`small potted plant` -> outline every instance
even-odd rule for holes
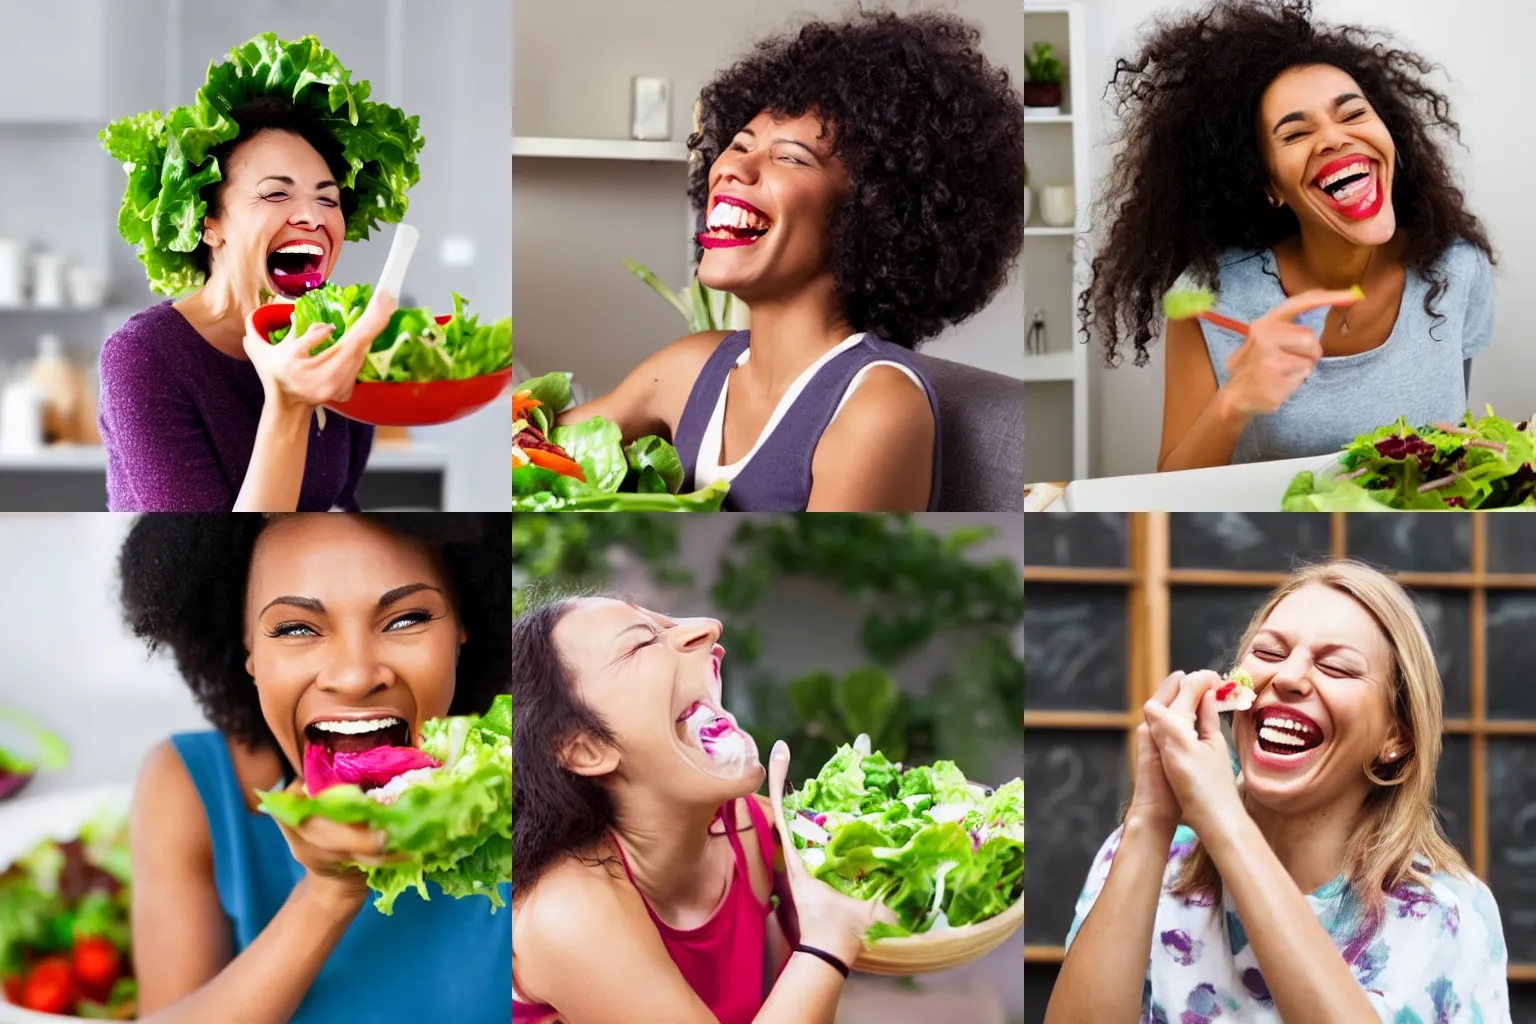
[[[1062,64],[1055,56],[1052,44],[1045,42],[1036,42],[1031,53],[1025,55],[1026,76],[1024,90],[1024,105],[1033,108],[1054,108],[1060,110],[1063,74]]]

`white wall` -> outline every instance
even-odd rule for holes
[[[599,394],[615,385],[646,356],[687,332],[683,319],[620,266],[621,257],[637,259],[674,288],[687,280],[690,239],[686,164],[529,158],[516,161],[514,176],[514,284],[518,359],[534,374],[566,369]],[[517,135],[628,139],[631,77],[668,76],[673,90],[673,140],[682,141],[691,129],[693,100],[712,75],[745,52],[756,39],[785,30],[809,16],[837,18],[854,7],[848,0],[799,0],[792,4],[723,4],[702,0],[641,4],[620,0],[519,0],[513,5],[515,128]],[[1022,377],[1022,282],[1017,272],[986,310],[925,346],[923,352]],[[982,51],[1022,84],[1022,15],[1019,0],[928,0],[911,6],[953,10],[982,28]]]
[[[1450,156],[1461,175],[1471,209],[1486,225],[1501,263],[1496,269],[1498,302],[1494,345],[1475,361],[1470,399],[1474,410],[1489,402],[1503,415],[1522,418],[1534,411],[1529,381],[1536,377],[1536,351],[1526,343],[1526,326],[1536,314],[1536,290],[1528,286],[1536,272],[1536,207],[1523,199],[1529,188],[1529,168],[1536,157],[1536,130],[1531,129],[1523,91],[1511,84],[1530,61],[1529,40],[1536,35],[1536,5],[1511,3],[1506,0],[1467,0],[1449,5],[1436,0],[1316,0],[1318,20],[1359,24],[1384,29],[1445,68],[1436,85],[1449,94],[1466,149],[1451,147]],[[1101,358],[1092,358],[1092,476],[1154,471],[1160,436],[1163,376],[1161,343],[1153,346],[1150,366],[1139,369],[1127,363],[1115,369],[1104,368]],[[1154,13],[1172,7],[1198,5],[1157,0],[1084,0],[1091,82],[1099,96],[1117,58],[1134,52],[1140,30]],[[1093,176],[1097,183],[1108,170],[1111,152],[1106,144],[1108,108],[1101,104],[1082,103],[1092,113]],[[1053,425],[1067,438],[1070,424]]]

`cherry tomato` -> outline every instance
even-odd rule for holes
[[[69,961],[62,956],[45,958],[35,965],[26,980],[21,993],[20,1006],[42,1013],[67,1014],[72,1012],[78,999],[78,995]]]
[[[95,1001],[105,1002],[119,974],[120,960],[118,952],[110,940],[100,937],[90,937],[79,940],[73,951],[73,973],[82,991]]]

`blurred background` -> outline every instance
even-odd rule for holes
[[[451,290],[463,294],[483,317],[506,317],[511,309],[510,201],[508,183],[511,6],[501,0],[248,0],[239,4],[162,0],[0,0],[0,38],[6,41],[6,59],[0,62],[0,276],[0,295],[21,291],[22,305],[0,308],[0,383],[31,372],[41,350],[57,345],[82,376],[93,407],[100,343],[133,313],[164,298],[150,293],[142,267],[115,227],[126,176],[97,142],[97,133],[114,117],[190,103],[211,62],[264,30],[288,39],[314,33],[358,78],[370,81],[374,98],[419,116],[425,146],[407,220],[422,232],[401,303],[452,311]],[[358,496],[365,508],[404,507],[460,511],[504,509],[510,487],[510,395],[455,424],[388,433],[382,428]],[[82,416],[77,444],[28,451],[21,422],[15,443],[1,439],[0,472],[0,512],[105,509],[105,461],[90,408]],[[367,242],[346,244],[335,276],[340,283],[378,280],[394,228],[386,225]]]
[[[1025,622],[1026,832],[1026,1020],[1042,1022],[1082,884],[1100,844],[1116,828],[1131,794],[1131,757],[1141,706],[1170,671],[1229,670],[1248,620],[1289,571],[1304,563],[1352,556],[1393,574],[1414,598],[1429,632],[1444,687],[1444,747],[1437,777],[1436,809],[1446,833],[1498,901],[1509,955],[1512,1020],[1536,1020],[1536,831],[1536,690],[1529,685],[1529,642],[1536,625],[1536,534],[1522,517],[1271,513],[1042,513],[1028,517],[1024,572],[1029,599]]]
[[[622,0],[519,0],[514,6],[514,282],[519,337],[516,380],[556,370],[571,371],[584,394],[605,394],[648,355],[690,332],[682,316],[627,271],[620,260],[635,259],[674,289],[691,281],[694,223],[686,195],[688,168],[685,146],[698,93],[711,77],[747,51],[757,39],[783,32],[812,17],[839,19],[857,7],[846,0],[802,0],[794,4],[722,4],[699,0],[671,0],[664,4],[636,4]],[[923,346],[923,353],[1022,378],[1022,282],[1016,274],[985,311]],[[980,28],[985,56],[1022,82],[1018,0],[938,0],[909,6],[956,12]],[[664,78],[669,83],[669,132],[662,138],[632,139],[632,80],[638,77]]]
[[[813,776],[838,745],[868,731],[876,749],[912,764],[952,758],[970,778],[997,783],[1020,777],[1021,649],[1023,521],[1019,515],[940,513],[917,516],[843,514],[814,516],[518,515],[513,520],[514,606],[552,590],[610,586],[638,603],[676,614],[713,616],[724,623],[723,702],[766,752],[775,739],[786,739],[792,751],[791,779],[798,784]],[[903,982],[855,974],[839,1007],[838,1024],[936,1020],[958,1013],[973,1024],[1001,1024],[1023,1020],[1020,935],[966,967]]]

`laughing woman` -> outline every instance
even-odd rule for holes
[[[1168,321],[1160,471],[1325,454],[1402,415],[1415,425],[1460,418],[1466,410],[1472,357],[1490,342],[1493,328],[1492,249],[1451,174],[1440,136],[1458,132],[1446,98],[1428,83],[1429,62],[1363,29],[1314,24],[1309,0],[1218,0],[1201,11],[1171,15],[1157,24],[1135,57],[1118,62],[1112,84],[1118,95],[1125,142],[1103,191],[1108,228],[1079,311],[1085,338],[1099,336],[1113,365],[1127,334],[1142,366],[1164,293],[1185,272],[1219,293],[1217,311],[1252,325],[1247,337],[1199,320]]]
[[[981,57],[976,29],[950,16],[865,13],[846,23],[810,23],[796,34],[766,40],[702,91],[701,131],[689,141],[695,163],[690,195],[699,216],[700,282],[732,294],[751,308],[751,331],[699,333],[675,342],[644,361],[610,394],[565,413],[559,422],[573,424],[598,413],[619,424],[626,440],[654,433],[673,439],[684,465],[684,491],[723,479],[731,484],[724,508],[734,511],[918,511],[937,508],[941,425],[932,387],[910,353],[916,345],[982,309],[1004,282],[1022,246],[1022,105],[1006,73]]]
[[[1442,692],[1435,659],[1412,599],[1395,583],[1364,565],[1340,561],[1296,572],[1256,613],[1239,645],[1240,666],[1252,676],[1258,694],[1250,710],[1236,712],[1231,732],[1242,777],[1236,781],[1213,692],[1215,672],[1174,673],[1144,707],[1146,722],[1138,728],[1134,795],[1122,826],[1105,842],[1089,873],[1068,938],[1068,953],[1047,1011],[1046,1023],[1236,1019],[1248,1024],[1436,1021],[1497,1023],[1510,1021],[1505,945],[1494,897],[1439,831],[1432,801],[1442,738]]]
[[[375,908],[359,864],[378,864],[381,848],[366,828],[312,818],[293,831],[256,810],[257,791],[301,785],[305,744],[316,741],[318,720],[390,717],[415,746],[428,718],[484,713],[509,680],[510,563],[508,515],[143,516],[135,523],[120,555],[124,610],[131,629],[153,649],[167,649],[215,731],[180,733],[151,751],[138,777],[130,826],[134,875],[132,933],[141,1020],[162,1024],[241,1021],[247,1024],[395,1024],[400,1021],[506,1024],[510,1013],[510,931],[507,917],[478,898],[453,899],[429,881],[430,902],[407,889],[387,917]]]
[[[557,601],[520,617],[513,627],[513,1015],[516,1024],[832,1024],[844,980],[870,924],[895,918],[882,904],[853,900],[811,876],[796,854],[784,859],[767,823],[773,813],[781,843],[788,840],[781,801],[790,758],[784,743],[775,744],[769,772],[771,802],[755,794],[765,775],[754,742],[720,705],[720,623],[703,619],[677,620],[615,599]],[[788,861],[776,875],[775,857]]]
[[[100,428],[108,457],[108,508],[112,511],[296,511],[357,510],[356,490],[371,449],[374,428],[319,409],[348,396],[372,341],[387,323],[397,298],[380,292],[342,342],[310,356],[331,334],[323,324],[274,346],[259,337],[248,321],[264,301],[289,301],[324,283],[336,266],[344,240],[363,240],[379,220],[400,221],[406,209],[405,191],[418,178],[414,154],[422,147],[413,117],[363,98],[367,83],[352,83],[348,101],[332,113],[329,88],[349,74],[312,38],[282,44],[269,34],[231,52],[230,63],[213,67],[194,107],[121,119],[103,132],[104,146],[129,172],[119,225],[126,240],[136,244],[154,290],[179,297],[139,312],[106,340],[101,354]]]

